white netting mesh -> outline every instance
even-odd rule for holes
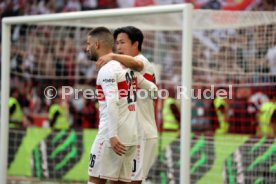
[[[275,82],[273,78],[273,48],[275,45],[275,14],[271,12],[260,13],[256,12],[236,12],[232,15],[230,12],[218,11],[194,11],[193,53],[194,77],[193,83],[213,83],[252,84],[256,85],[261,83],[256,83],[255,76],[259,76],[266,81]],[[60,24],[60,22],[40,23],[45,25],[23,26],[19,26],[15,27],[13,36],[14,42],[13,55],[18,51],[22,56],[22,64],[11,63],[13,68],[18,68],[17,74],[26,75],[33,75],[38,78],[79,78],[84,66],[92,65],[86,62],[82,50],[82,42],[85,38],[85,34],[91,28],[68,27],[69,23],[64,22],[68,26],[48,26],[51,24]],[[140,24],[146,36],[144,47],[144,51],[150,59],[154,62],[162,65],[168,76],[163,75],[162,80],[172,79],[173,77],[180,78],[181,50],[181,32],[172,30],[181,29],[180,18],[180,14],[170,14],[171,18],[164,14],[158,21],[153,18],[156,16],[141,16],[133,21],[131,15],[129,23],[114,25],[109,23],[111,18],[100,18],[89,20],[83,20],[84,26],[94,25],[98,22],[111,28],[120,27],[129,24],[139,25],[138,21],[145,20],[156,23],[156,29],[165,31],[145,31],[154,28],[149,27],[149,23]],[[113,16],[112,21],[113,23],[122,19]],[[164,29],[161,25],[160,20],[166,23]],[[89,76],[95,77],[97,73],[93,73]],[[167,69],[167,64],[172,66]],[[228,19],[221,19],[226,16]],[[71,24],[74,25],[74,19]],[[172,77],[171,74],[177,74]]]

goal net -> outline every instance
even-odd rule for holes
[[[191,119],[184,122],[191,125],[192,130],[190,156],[191,165],[190,170],[190,183],[268,183],[276,180],[276,173],[275,140],[269,137],[273,135],[262,130],[259,123],[261,106],[269,101],[275,100],[276,92],[276,14],[272,12],[236,12],[193,10],[192,59],[192,89]],[[10,49],[10,64],[11,80],[10,87],[17,90],[22,96],[25,125],[32,123],[34,126],[48,127],[48,110],[52,100],[44,95],[50,94],[54,91],[45,92],[46,87],[51,86],[58,90],[63,86],[70,86],[76,90],[94,89],[97,72],[94,64],[87,59],[84,49],[87,34],[92,27],[105,26],[112,30],[116,28],[131,25],[138,27],[143,31],[145,37],[141,52],[155,65],[157,76],[157,83],[161,89],[167,89],[171,94],[175,93],[176,103],[181,108],[181,100],[177,98],[177,85],[181,87],[183,78],[188,71],[181,67],[186,64],[182,59],[182,35],[186,33],[182,26],[182,13],[156,13],[136,15],[131,12],[126,16],[103,16],[100,10],[98,15],[92,18],[81,16],[84,12],[70,14],[71,19],[63,20],[48,20],[47,16],[39,17],[42,21],[34,23],[29,21],[12,24],[10,35],[11,42]],[[85,101],[71,97],[66,98],[65,105],[68,109],[70,120],[75,129],[68,131],[52,131],[48,129],[29,128],[25,130],[10,129],[9,135],[8,174],[11,180],[20,177],[32,178],[32,182],[50,181],[86,181],[90,147],[96,134],[96,130],[78,129],[84,126],[92,128],[97,126],[97,119],[90,119],[84,113],[93,113]],[[180,167],[183,156],[180,152],[180,134],[176,132],[161,132],[156,153],[156,160],[149,174],[148,182],[155,183],[180,183]],[[214,101],[217,90],[225,90],[228,99],[224,100],[225,110],[217,109]],[[162,120],[163,100],[160,99],[157,107],[158,111],[156,115],[159,129],[162,131]],[[273,125],[276,121],[272,115],[268,128],[275,132]],[[217,114],[219,110],[228,118],[223,121]],[[96,104],[95,99],[90,99],[92,106]],[[85,121],[91,125],[83,125]]]

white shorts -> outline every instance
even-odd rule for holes
[[[142,180],[147,178],[149,171],[155,161],[156,155],[157,138],[155,138],[151,139],[141,140],[139,146],[138,144],[137,148],[134,160],[133,159],[132,173],[131,180],[134,181],[142,181]]]
[[[135,155],[136,151],[136,146],[127,146],[127,151],[124,155],[120,156],[115,153],[109,145],[105,140],[98,140],[96,139],[93,144],[91,149],[89,162],[88,173],[89,176],[105,179],[115,181],[131,182],[131,176],[132,172],[131,171],[133,159]]]

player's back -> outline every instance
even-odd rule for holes
[[[107,101],[112,99],[116,99],[117,107],[119,110],[118,115],[119,119],[118,124],[118,135],[122,143],[127,146],[136,145],[138,140],[137,131],[136,104],[136,85],[137,85],[135,73],[129,69],[123,68],[121,64],[116,61],[111,61],[101,68],[98,74],[97,83],[97,91],[99,103],[100,119],[99,129],[98,136],[106,140],[108,136],[109,127],[110,129],[109,123],[113,121],[110,117],[107,106],[108,105]]]

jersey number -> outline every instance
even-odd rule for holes
[[[128,72],[125,74],[126,80],[127,85],[128,83],[128,92],[127,99],[128,103],[136,102],[137,95],[136,92],[136,82],[134,74],[134,72],[132,71]]]
[[[94,155],[90,154],[89,165],[89,167],[93,168],[95,163],[96,155],[92,154]]]
[[[133,159],[133,167],[132,172],[136,172],[136,166],[137,168],[136,163],[136,159]]]

